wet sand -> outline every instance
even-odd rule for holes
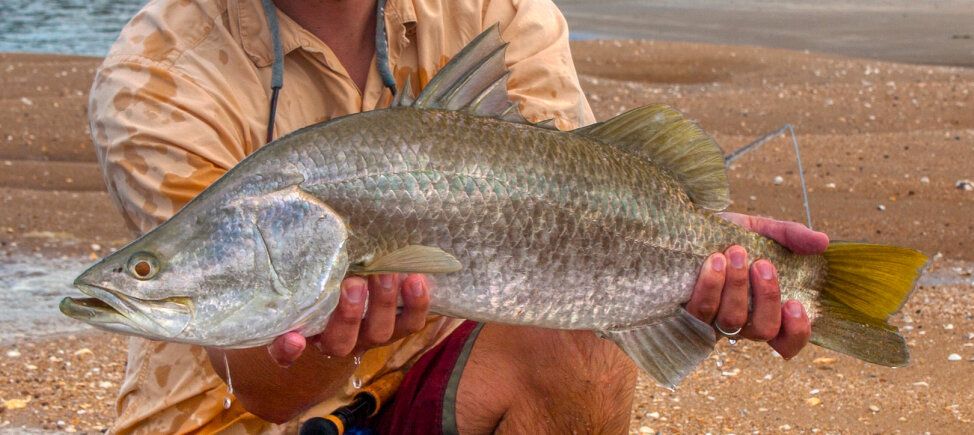
[[[575,39],[645,39],[764,46],[829,53],[909,63],[974,66],[974,7],[969,0],[947,0],[925,1],[899,0],[871,1],[822,0],[813,2],[802,0],[664,0],[650,1],[614,0],[557,0],[557,4],[566,16]]]
[[[930,275],[897,319],[912,348],[913,365],[895,370],[869,365],[825,350],[811,348],[793,361],[783,362],[761,344],[726,344],[674,393],[640,382],[632,425],[633,432],[814,432],[962,432],[974,419],[974,391],[961,382],[974,374],[974,239],[974,192],[955,188],[955,181],[974,178],[974,69],[899,64],[764,48],[639,41],[577,41],[572,44],[582,83],[600,120],[647,102],[667,102],[684,111],[715,136],[728,151],[788,122],[796,126],[808,178],[815,226],[840,239],[868,240],[916,247],[937,256]],[[0,265],[0,276],[17,281],[53,279],[23,264],[56,269],[96,258],[131,238],[104,190],[86,128],[84,106],[96,59],[60,56],[0,54]],[[33,328],[9,314],[0,326],[16,325],[23,332],[0,337],[0,405],[0,432],[30,429],[97,431],[111,424],[114,397],[124,369],[125,339],[80,328],[68,335],[55,328],[42,338],[43,315]],[[804,220],[791,143],[780,137],[738,161],[731,170],[733,210],[795,220]],[[24,295],[14,294],[10,286],[0,301],[34,307],[41,313],[68,289],[49,289],[46,295],[20,287]]]

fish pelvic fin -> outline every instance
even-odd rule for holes
[[[631,110],[606,121],[574,130],[578,134],[597,140],[652,162],[661,167],[674,177],[695,204],[704,208],[717,211],[726,209],[730,202],[730,189],[725,167],[723,151],[712,138],[693,122],[687,119],[678,111],[666,105],[654,104]]]
[[[363,275],[386,273],[449,273],[458,271],[462,269],[461,263],[452,255],[436,247],[417,245],[410,245],[382,255],[365,265],[354,265],[349,268],[349,273]]]
[[[672,315],[657,322],[629,329],[604,331],[603,335],[612,340],[628,354],[638,366],[649,374],[662,386],[673,389],[697,366],[711,354],[716,342],[715,333],[709,325],[694,317],[681,307]]]
[[[409,107],[420,109],[439,109],[463,111],[478,116],[495,118],[518,123],[529,124],[519,112],[517,103],[510,100],[508,93],[507,82],[510,72],[505,63],[506,48],[508,44],[501,39],[499,26],[494,24],[477,36],[458,53],[423,87],[422,91],[415,99],[409,98],[410,90],[401,91],[394,100],[392,106]]]
[[[819,313],[812,326],[811,343],[849,355],[865,361],[885,366],[898,367],[907,365],[909,361],[909,351],[903,337],[898,333],[898,329],[887,322],[889,316],[899,311],[917,285],[917,281],[928,262],[927,257],[918,251],[902,247],[850,242],[832,242],[824,254],[828,268],[825,287],[819,295],[818,306]]]

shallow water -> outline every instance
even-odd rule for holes
[[[1,0],[0,5],[0,52],[38,52],[100,56],[105,55],[123,27],[128,21],[146,2],[145,0]]]
[[[0,264],[0,325],[0,345],[7,344],[25,339],[49,335],[76,332],[91,329],[87,325],[62,315],[58,309],[58,304],[64,296],[82,296],[71,284],[90,262],[76,259],[58,260],[29,257],[4,258]]]

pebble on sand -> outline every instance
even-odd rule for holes
[[[10,350],[8,350],[5,355],[10,358],[16,358],[21,356],[21,354],[18,350],[14,349]]]
[[[773,180],[773,182],[775,185],[779,185],[783,184],[784,180],[785,179],[781,176],[775,176]]]
[[[959,180],[955,183],[955,187],[960,190],[967,191],[974,191],[974,182],[965,179],[963,180]]]
[[[807,399],[806,398],[806,403],[810,406],[816,406],[820,404],[822,402],[820,398],[816,397],[812,397]]]
[[[886,206],[882,204],[879,204],[877,207],[878,210],[880,211],[884,211],[886,210]]]
[[[960,361],[963,359],[962,358],[959,354],[953,353],[948,356],[948,361]]]
[[[876,413],[880,411],[880,408],[876,405],[869,405],[868,408],[871,412]]]
[[[826,366],[834,364],[837,360],[836,358],[828,357],[818,357],[813,360],[813,364],[817,366]]]
[[[9,410],[26,408],[27,404],[32,400],[28,398],[26,399],[16,399],[4,400],[2,403],[4,409],[11,409]]]

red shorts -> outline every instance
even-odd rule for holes
[[[385,434],[457,434],[456,417],[456,399],[459,381],[477,336],[484,324],[471,321],[465,321],[440,343],[428,351],[407,371],[403,380],[391,403],[385,405],[373,420],[377,425],[377,432]]]

